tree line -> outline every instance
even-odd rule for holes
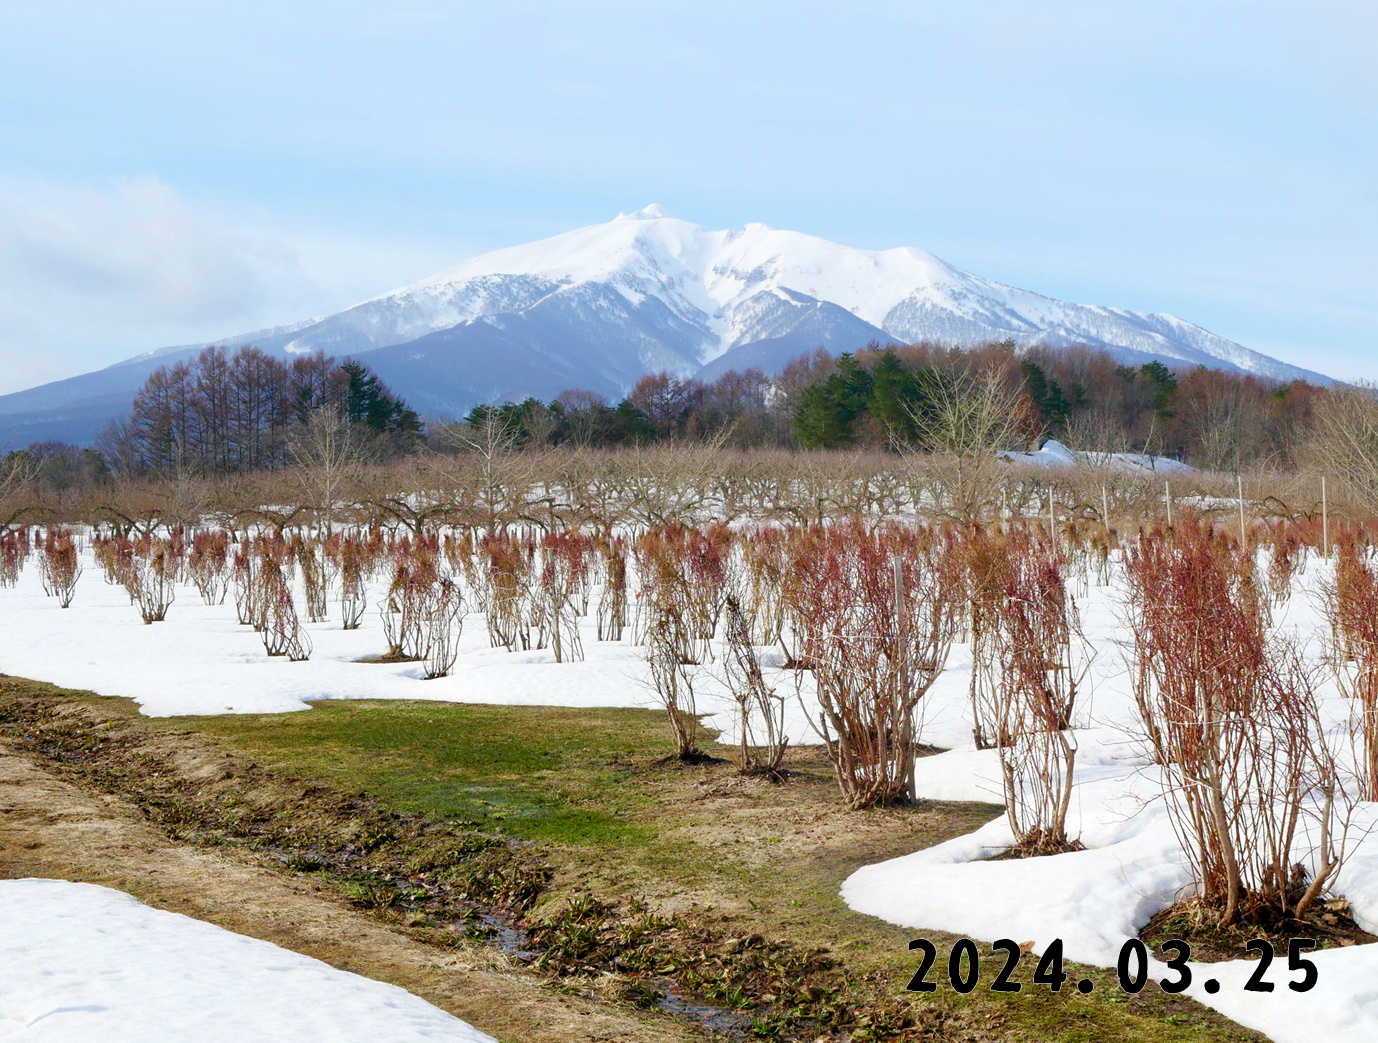
[[[624,399],[614,404],[592,391],[571,390],[546,403],[536,400],[476,407],[464,420],[471,427],[498,422],[524,446],[571,445],[605,447],[718,437],[737,447],[829,449],[850,447],[895,450],[937,449],[926,439],[933,413],[976,373],[1001,381],[1013,401],[1012,441],[1025,448],[1053,436],[1079,450],[1097,453],[1134,452],[1168,456],[1211,470],[1297,466],[1312,428],[1315,406],[1328,390],[1300,381],[1289,383],[1199,367],[1173,370],[1161,362],[1127,366],[1105,351],[1083,348],[1017,351],[1011,341],[970,349],[926,345],[874,345],[835,357],[821,349],[794,360],[774,379],[760,371],[730,372],[710,383],[663,372],[644,376]]]
[[[995,383],[1009,422],[999,425],[1004,448],[1027,448],[1050,436],[1090,453],[1137,452],[1174,457],[1201,468],[1222,471],[1303,467],[1328,429],[1323,412],[1335,413],[1347,391],[1207,369],[1172,369],[1159,362],[1128,366],[1104,351],[1083,348],[1018,351],[1007,341],[971,349],[873,344],[835,357],[822,349],[798,357],[773,378],[754,368],[704,381],[664,372],[647,374],[615,404],[593,391],[572,389],[545,403],[536,399],[476,406],[460,421],[432,420],[428,426],[361,361],[339,361],[320,352],[283,361],[254,348],[207,348],[195,358],[158,368],[139,390],[128,417],[109,426],[92,450],[47,442],[19,452],[6,462],[57,490],[102,480],[107,473],[225,475],[278,469],[291,464],[313,419],[330,413],[348,429],[350,446],[378,459],[404,455],[422,446],[448,454],[482,442],[526,449],[557,447],[616,448],[705,440],[742,449],[873,449],[891,452],[951,451],[951,425],[961,420],[960,398]]]
[[[193,359],[157,368],[136,394],[129,416],[108,426],[96,443],[104,462],[122,472],[225,474],[279,468],[290,462],[294,438],[323,414],[331,414],[391,447],[404,449],[420,440],[424,428],[417,413],[391,391],[365,364],[351,360],[342,363],[320,351],[285,362],[251,346],[232,351],[209,346]]]

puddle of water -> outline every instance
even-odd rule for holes
[[[529,942],[525,931],[508,920],[486,913],[479,913],[479,920],[489,931],[488,941],[505,953],[524,962],[530,962],[540,954],[536,951],[528,948]]]
[[[748,1015],[714,1006],[685,995],[670,980],[662,980],[657,983],[663,991],[663,996],[655,1002],[656,1007],[669,1013],[685,1016],[702,1026],[734,1039],[744,1039],[753,1019]]]
[[[733,1040],[745,1040],[752,1018],[748,1015],[722,1008],[686,995],[672,979],[658,978],[647,981],[658,993],[653,1005],[660,1010],[687,1018],[700,1026]],[[539,952],[529,948],[528,936],[523,929],[510,921],[481,911],[478,918],[488,931],[487,941],[511,956],[526,963],[539,957]]]

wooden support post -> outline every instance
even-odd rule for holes
[[[1322,476],[1321,481],[1323,536],[1323,557],[1329,558],[1328,502],[1326,476]]]
[[[1237,473],[1238,508],[1240,529],[1240,546],[1242,552],[1247,546],[1247,531],[1243,490],[1242,481],[1242,475]]]
[[[892,559],[894,598],[893,612],[894,618],[896,663],[899,668],[899,697],[902,703],[908,698],[908,675],[907,650],[905,646],[905,612],[903,584],[903,564],[899,556]],[[913,715],[911,710],[902,723],[902,748],[905,761],[902,787],[905,799],[911,802],[915,799],[915,735]]]

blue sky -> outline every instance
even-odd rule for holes
[[[1046,3],[630,3],[294,2],[218,4],[6,0],[0,20],[0,393],[86,370],[156,346],[203,341],[340,308],[475,254],[606,219],[653,201],[711,228],[761,221],[864,247],[919,246],[978,274],[1069,300],[1172,312],[1261,351],[1345,378],[1378,377],[1378,3],[1349,0]]]

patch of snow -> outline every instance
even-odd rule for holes
[[[320,961],[192,918],[147,907],[121,891],[59,880],[23,879],[0,881],[0,1035],[21,1043],[148,1043],[159,1040],[194,1040],[198,1043],[243,1043],[248,1040],[299,1043],[494,1043],[493,1038],[402,989],[334,968]]]
[[[1113,452],[1109,453],[1074,451],[1055,439],[1048,439],[1038,450],[1026,452],[1006,451],[1000,455],[1014,462],[1046,467],[1066,467],[1080,465],[1111,467],[1136,473],[1149,472],[1181,473],[1195,471],[1189,465],[1169,457],[1132,453]]]

